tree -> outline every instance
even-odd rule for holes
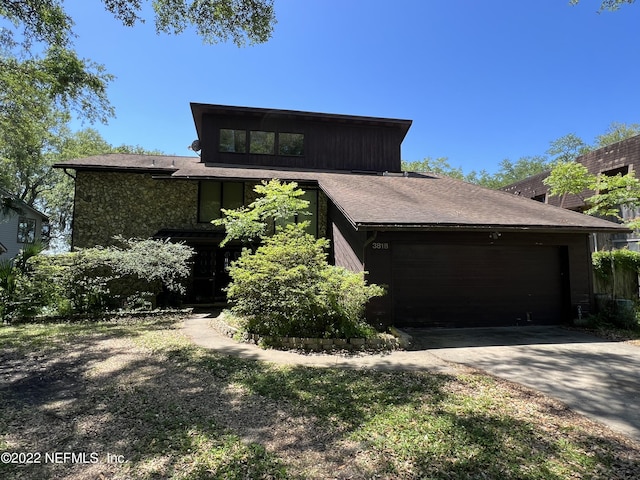
[[[231,210],[223,210],[225,217],[212,223],[225,226],[227,230],[223,244],[232,239],[240,239],[246,243],[260,241],[260,245],[253,249],[245,248],[237,261],[233,263],[229,271],[232,281],[227,290],[228,299],[233,303],[232,311],[243,318],[245,328],[250,332],[268,336],[331,337],[370,336],[375,331],[364,323],[364,307],[371,297],[384,295],[384,289],[376,285],[367,285],[362,272],[356,273],[329,264],[326,257],[329,240],[315,237],[305,232],[308,222],[292,223],[294,217],[305,212],[309,202],[301,199],[304,193],[295,182],[283,183],[275,179],[256,186],[254,190],[261,196],[247,207]],[[276,225],[274,234],[270,234],[272,225]]]
[[[552,157],[554,162],[570,162],[574,160],[579,156],[585,154],[592,149],[579,137],[573,133],[570,133],[550,142],[550,146],[546,153]]]
[[[238,46],[244,45],[247,41],[251,44],[265,42],[270,38],[275,22],[273,0],[155,0],[152,3],[155,14],[156,32],[175,34],[181,33],[192,25],[207,44],[231,39]],[[74,23],[63,7],[63,0],[0,0],[0,15],[10,21],[15,29],[5,30],[1,40],[3,45],[14,47],[19,44],[15,37],[23,38],[19,45],[28,50],[36,41],[46,45],[65,48],[74,36],[72,29]],[[144,0],[102,0],[104,7],[126,26],[133,26],[138,22],[146,21],[140,15]]]
[[[612,176],[591,174],[585,166],[580,163],[575,162],[559,162],[555,164],[548,177],[542,181],[549,187],[549,195],[554,196],[562,196],[561,207],[567,194],[575,194],[582,200],[587,208],[584,213],[596,216],[614,218],[632,229],[640,229],[640,219],[627,219],[622,214],[621,207],[635,208],[640,207],[640,182],[632,171],[624,175],[619,174]]]
[[[627,4],[631,4],[635,2],[635,0],[602,0],[599,10],[601,12],[606,10],[611,11],[615,11],[619,9],[622,5]],[[577,5],[581,0],[570,0],[570,5]]]
[[[231,240],[240,240],[251,245],[256,241],[264,239],[276,223],[293,219],[296,215],[305,215],[309,202],[300,198],[305,192],[298,188],[297,182],[283,183],[275,178],[268,182],[264,181],[253,190],[261,196],[247,207],[242,207],[238,209],[221,209],[225,217],[213,221],[214,225],[225,226],[226,235],[220,245],[223,246]]]
[[[566,195],[571,194],[577,195],[584,203],[585,199],[583,193],[589,189],[594,184],[595,178],[583,164],[573,161],[560,161],[555,163],[548,177],[543,179],[543,183],[549,187],[549,196],[562,196],[561,205],[563,207]]]
[[[616,122],[612,122],[607,129],[604,134],[597,136],[595,142],[595,148],[599,148],[610,145],[612,144],[640,134],[640,124],[627,124]]]
[[[441,157],[435,158],[427,157],[420,161],[414,161],[410,162],[406,161],[402,161],[401,167],[403,171],[432,173],[453,178],[463,179],[464,175],[461,167],[452,167],[449,163],[447,157]]]

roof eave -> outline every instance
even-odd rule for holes
[[[358,231],[371,231],[375,230],[380,231],[444,231],[499,231],[553,233],[632,233],[632,230],[622,227],[618,228],[612,227],[597,227],[534,225],[502,225],[498,224],[492,225],[450,224],[425,224],[375,223],[355,222],[354,225]]]

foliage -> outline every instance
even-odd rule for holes
[[[383,289],[375,285],[366,285],[363,274],[353,273],[327,263],[325,250],[329,240],[316,238],[304,232],[305,223],[295,225],[288,225],[273,236],[265,239],[263,244],[253,254],[247,248],[229,271],[232,281],[228,289],[228,299],[233,302],[232,312],[247,319],[246,327],[250,332],[270,336],[333,337],[357,336],[371,331],[364,326],[364,306],[369,299],[383,294]]]
[[[221,209],[225,217],[213,221],[214,225],[224,226],[226,235],[220,245],[223,246],[231,240],[241,240],[247,244],[264,238],[278,221],[289,221],[298,215],[304,215],[309,202],[300,198],[305,192],[298,188],[297,182],[283,183],[276,179],[272,179],[268,182],[264,181],[255,187],[254,191],[261,196],[247,207],[242,207],[238,209]]]
[[[605,279],[612,277],[613,269],[617,269],[640,273],[640,252],[633,251],[626,249],[621,249],[606,251],[600,251],[592,253],[592,261],[594,269],[594,273],[601,278]]]
[[[452,167],[445,156],[434,159],[429,156],[421,161],[408,162],[403,160],[401,168],[406,171],[427,172],[445,176],[462,180],[489,188],[497,189],[544,171],[548,169],[548,164],[546,158],[541,156],[523,157],[514,163],[507,159],[500,162],[500,167],[498,171],[492,174],[485,170],[477,171],[472,171],[466,174],[463,171],[461,167]]]
[[[596,137],[595,148],[598,148],[613,144],[640,134],[640,124],[629,124],[629,125],[617,122],[612,122],[609,126],[605,133]]]
[[[120,245],[106,248],[98,247],[70,253],[54,255],[32,255],[24,251],[16,260],[14,266],[0,268],[0,294],[6,307],[2,314],[5,319],[31,317],[39,314],[66,315],[72,313],[83,313],[100,312],[122,308],[150,308],[161,291],[184,293],[183,281],[190,275],[189,261],[194,251],[185,245],[156,240],[135,240],[119,238]]]
[[[601,12],[607,10],[611,11],[615,11],[619,9],[622,5],[627,4],[631,4],[635,2],[635,0],[601,0],[599,11]],[[577,5],[581,0],[570,0],[570,5]]]
[[[461,167],[454,167],[450,165],[447,157],[441,157],[435,158],[427,157],[420,161],[414,161],[410,162],[406,161],[402,161],[401,166],[402,170],[405,171],[419,172],[432,173],[449,177],[463,180],[465,177]]]
[[[582,196],[583,192],[591,187],[594,181],[594,177],[583,164],[573,161],[559,161],[554,164],[548,177],[543,179],[543,183],[549,187],[549,194],[552,196],[563,196],[563,202],[566,195],[571,194],[577,195],[584,200]]]
[[[587,145],[580,137],[573,133],[569,133],[551,142],[549,148],[546,153],[551,156],[552,156],[554,163],[561,162],[569,162],[574,160],[579,156],[589,152],[592,148]]]

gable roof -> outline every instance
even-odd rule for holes
[[[240,166],[202,164],[198,157],[153,156],[122,154],[107,154],[59,163],[54,167],[80,170],[145,172],[153,174],[158,180],[195,179],[257,180],[276,178],[285,181],[310,182],[319,186],[356,229],[498,229],[594,232],[627,232],[627,228],[614,223],[549,205],[501,191],[492,190],[450,178],[424,174],[384,175],[275,168],[256,168]]]
[[[32,213],[32,214],[40,217],[44,220],[48,221],[49,217],[41,212],[32,207],[22,200],[17,196],[11,193],[4,188],[0,187],[0,199],[5,198],[9,199],[19,209],[23,211],[25,210]]]

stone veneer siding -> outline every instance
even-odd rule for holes
[[[121,235],[127,238],[149,238],[162,229],[187,229],[214,230],[213,224],[205,223],[198,223],[197,215],[198,203],[198,180],[165,180],[153,179],[151,173],[107,172],[77,171],[73,233],[73,247],[87,248],[99,245],[108,245],[113,243],[113,235]],[[327,236],[327,197],[320,189],[319,194],[318,231],[320,236]],[[245,203],[249,204],[255,200],[257,195],[253,190],[255,183],[248,181],[245,185]]]
[[[76,178],[75,206],[73,232],[73,246],[82,248],[111,244],[113,235],[121,235],[127,238],[149,238],[163,228],[180,229],[213,229],[211,224],[198,224],[197,219],[198,191],[198,181],[153,179],[151,173],[132,173],[77,171]]]

